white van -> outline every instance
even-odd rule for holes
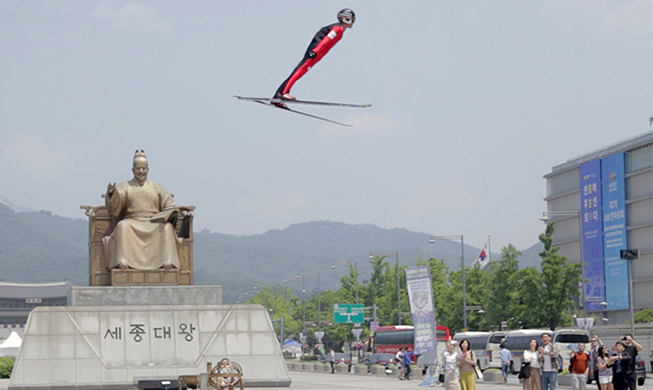
[[[492,358],[491,351],[488,347],[488,343],[492,333],[486,332],[459,332],[454,335],[453,339],[459,342],[464,339],[468,340],[470,344],[470,348],[476,356],[477,360],[477,364],[482,371],[490,367],[490,362]]]
[[[572,349],[578,351],[578,343],[585,343],[585,352],[589,352],[590,348],[590,341],[589,343],[590,336],[588,331],[575,328],[562,328],[555,331],[552,338],[552,344],[558,349],[563,361],[563,369],[568,369],[569,365],[569,359]]]
[[[490,351],[489,368],[501,368],[501,359],[499,354],[500,346],[503,341],[505,337],[506,333],[505,331],[499,331],[495,332],[491,332],[491,334],[488,343],[488,348]]]
[[[507,349],[511,350],[513,365],[510,372],[515,373],[515,369],[517,372],[521,366],[523,354],[523,351],[529,348],[530,339],[536,339],[539,345],[541,345],[541,335],[547,333],[553,337],[554,332],[546,329],[521,329],[507,332],[505,336],[504,343]]]

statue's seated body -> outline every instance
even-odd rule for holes
[[[134,175],[132,180],[115,185],[109,184],[105,197],[105,206],[92,207],[84,206],[90,219],[89,266],[91,286],[108,285],[192,285],[192,214],[194,207],[177,207],[171,194],[162,186],[147,179],[148,167],[146,157],[142,151],[136,152],[133,169]]]

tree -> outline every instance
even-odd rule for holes
[[[635,313],[634,318],[635,323],[653,323],[653,308],[647,308]]]
[[[567,312],[575,306],[571,296],[578,294],[578,285],[581,281],[581,264],[569,264],[566,257],[557,254],[559,247],[552,247],[554,227],[554,221],[547,224],[545,232],[538,237],[544,245],[544,251],[539,254],[542,258],[541,269],[542,267],[541,290],[539,304],[532,308],[537,315],[536,319],[540,326],[548,326],[552,331],[561,324],[569,321],[570,316]]]
[[[260,304],[266,308],[270,314],[270,319],[284,319],[284,333],[287,338],[292,338],[294,334],[297,334],[302,331],[302,313],[301,302],[296,296],[291,288],[276,285],[272,286],[266,286],[259,291],[245,303],[252,304]]]
[[[517,318],[517,304],[520,297],[519,289],[520,281],[519,264],[517,259],[522,253],[510,244],[506,247],[502,248],[501,260],[498,262],[492,262],[489,266],[491,275],[488,279],[488,288],[486,291],[486,302],[485,308],[488,325],[498,325],[504,321],[508,321],[512,318]]]

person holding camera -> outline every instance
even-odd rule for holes
[[[613,348],[615,352],[611,354],[608,360],[608,367],[612,366],[613,376],[612,382],[613,384],[614,390],[621,390],[636,389],[636,383],[632,366],[631,368],[631,363],[634,359],[626,350],[626,344],[622,337],[622,340],[618,341]]]
[[[636,389],[637,378],[636,377],[636,362],[635,360],[638,354],[638,352],[643,350],[643,346],[634,340],[631,334],[627,334],[621,338],[625,345],[625,352],[631,356],[630,364],[630,368],[632,372],[632,381],[629,382],[629,389],[634,390]]]

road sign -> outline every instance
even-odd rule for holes
[[[334,304],[333,317],[334,318],[333,323],[364,323],[364,304]]]

